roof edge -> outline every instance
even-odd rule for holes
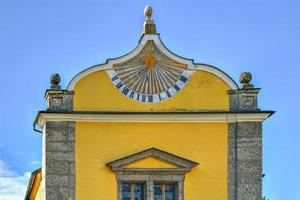
[[[143,34],[140,39],[137,46],[132,50],[126,54],[119,57],[111,58],[107,59],[105,63],[95,65],[84,70],[78,73],[72,78],[67,87],[67,90],[74,90],[76,83],[83,78],[88,75],[94,72],[104,70],[108,70],[112,69],[113,64],[123,62],[132,58],[137,55],[143,48],[147,41],[153,40],[157,47],[167,56],[179,62],[187,65],[189,70],[202,70],[214,74],[228,84],[231,89],[237,89],[239,88],[235,81],[226,73],[220,69],[211,65],[205,64],[199,64],[194,62],[194,59],[186,58],[176,54],[166,47],[162,41],[159,34]]]
[[[33,185],[36,180],[36,178],[37,174],[41,172],[41,168],[38,168],[38,169],[32,172],[30,178],[29,183],[28,181],[27,189],[26,191],[24,200],[30,200],[30,194],[32,190]]]

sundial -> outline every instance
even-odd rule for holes
[[[187,65],[176,61],[166,56],[155,44],[153,40],[149,40],[138,54],[138,55],[127,61],[113,65],[110,75],[112,81],[119,91],[128,97],[136,101],[147,103],[157,103],[168,99],[175,95],[184,88],[188,81],[188,79],[191,73],[187,69]]]

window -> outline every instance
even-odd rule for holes
[[[133,182],[122,182],[121,187],[121,199],[124,200],[145,200],[149,199],[149,196],[153,196],[153,200],[178,200],[177,196],[177,183],[172,182],[174,183],[156,182],[152,184],[151,183],[150,181],[147,185],[147,183]],[[151,191],[152,191],[152,195],[146,195],[146,189],[148,187],[150,192]]]
[[[176,187],[175,183],[155,183],[154,186],[154,200],[176,200],[176,195],[175,191]]]
[[[124,182],[123,184],[122,182],[122,200],[144,200],[145,192],[145,188],[143,183],[128,183]]]
[[[118,194],[118,200],[184,200],[184,177],[186,173],[191,171],[193,167],[197,167],[198,163],[186,159],[155,148],[151,148],[135,154],[130,155],[120,159],[107,163],[107,166],[111,168],[116,173]],[[143,168],[125,167],[129,164],[149,157],[152,157],[169,163],[174,165],[177,167],[163,168]]]

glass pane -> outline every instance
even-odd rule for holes
[[[175,184],[166,184],[165,189],[165,200],[175,200]]]
[[[154,184],[154,200],[163,200],[162,197],[162,184]]]
[[[144,200],[144,184],[135,184],[134,191],[134,200]]]
[[[131,195],[131,185],[128,183],[123,183],[122,186],[122,200],[132,200],[130,199]]]

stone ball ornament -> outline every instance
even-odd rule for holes
[[[153,11],[151,6],[149,5],[147,5],[144,10],[144,14],[147,19],[151,19]]]
[[[251,85],[250,83],[252,79],[252,74],[249,72],[243,72],[240,76],[240,83],[242,84],[242,88],[252,88],[254,87],[252,83]]]
[[[250,82],[252,79],[252,74],[249,72],[243,72],[240,76],[240,83],[244,84],[245,83],[250,83]]]
[[[61,79],[59,74],[57,73],[55,73],[50,76],[51,89],[60,89],[59,82],[60,84]]]

